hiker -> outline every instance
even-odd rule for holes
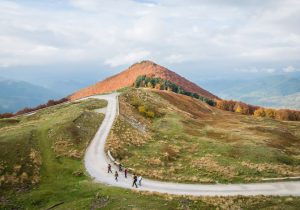
[[[119,167],[119,172],[122,172],[122,164],[120,162]]]
[[[119,176],[117,171],[115,171],[115,180],[118,181],[118,176]]]
[[[132,186],[133,188],[135,184],[136,188],[138,188],[137,183],[137,175],[134,174],[133,177],[133,182]]]
[[[113,173],[111,169],[111,164],[108,164],[108,173]]]
[[[142,178],[141,174],[140,176],[137,177],[139,178],[137,178],[139,186],[141,186]]]
[[[126,167],[124,171],[125,178],[127,178],[127,175],[128,171]]]

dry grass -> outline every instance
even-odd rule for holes
[[[113,151],[113,156],[118,158],[126,166],[145,176],[162,180],[182,182],[246,182],[259,181],[263,178],[270,177],[293,176],[300,173],[299,149],[300,145],[300,123],[294,122],[288,122],[266,119],[259,119],[252,117],[224,111],[216,109],[202,102],[187,96],[181,95],[166,91],[152,91],[148,89],[129,89],[120,96],[120,117],[115,124],[105,148]],[[138,112],[136,107],[141,103],[146,106],[151,106],[153,110],[161,114],[152,119],[147,118]],[[141,130],[136,124],[146,128]],[[134,124],[128,118],[134,119]]]
[[[27,171],[23,165],[17,164],[13,166],[13,170],[4,172],[7,166],[5,162],[1,162],[0,169],[0,175],[1,173],[0,180],[0,186],[12,186],[10,185],[18,186],[30,183],[34,185],[39,183],[40,179],[40,167],[42,163],[41,157],[40,153],[36,150],[35,149],[31,149],[29,155],[28,154],[30,162],[28,162],[26,167],[30,167],[30,175]]]

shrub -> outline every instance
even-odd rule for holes
[[[14,116],[13,113],[2,113],[4,114],[0,114],[0,119],[5,118],[9,118]]]
[[[154,112],[150,111],[147,111],[146,114],[146,116],[150,118],[154,118],[155,115]]]
[[[254,111],[254,116],[259,117],[265,117],[266,115],[265,110],[262,108],[260,108]]]
[[[146,111],[144,106],[140,106],[139,105],[138,110],[141,114],[144,114]]]
[[[286,155],[277,155],[276,157],[277,161],[278,161],[284,164],[289,165],[293,165],[294,163],[294,159]]]
[[[162,153],[163,153],[165,158],[167,161],[171,161],[176,160],[176,159],[179,155],[179,149],[178,149],[173,146],[169,145],[166,146],[162,148]]]
[[[271,109],[266,109],[265,112],[266,117],[270,118],[275,119],[276,114],[275,110]]]
[[[133,97],[132,97],[129,103],[133,106],[137,108],[138,107],[142,104],[141,103],[140,99],[135,96]]]
[[[49,100],[46,104],[42,104],[37,106],[33,108],[29,108],[27,107],[21,110],[20,110],[14,114],[14,116],[27,113],[31,112],[44,108],[52,106],[63,103],[68,101],[68,99],[66,98],[61,98],[63,99],[55,100]]]

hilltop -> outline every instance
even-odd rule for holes
[[[199,94],[204,97],[211,99],[218,99],[218,97],[206,90],[193,83],[181,76],[170,70],[151,61],[142,61],[142,62],[134,64],[127,69],[117,74],[95,84],[82,89],[69,96],[70,100],[74,100],[92,95],[105,93],[114,91],[126,87],[134,86],[133,85],[139,75],[140,76],[145,75],[149,77],[156,78],[161,78],[170,81],[183,88],[184,90]]]

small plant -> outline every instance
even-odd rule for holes
[[[147,111],[146,114],[146,116],[150,118],[154,118],[155,115],[154,112],[150,111]]]
[[[130,100],[130,102],[129,103],[133,106],[137,108],[138,107],[142,104],[139,98],[135,96],[133,96]]]
[[[168,161],[172,161],[176,160],[176,159],[179,155],[179,149],[175,148],[174,146],[168,145],[164,147],[163,146],[162,153],[163,153],[166,160]]]
[[[144,114],[145,114],[146,111],[144,106],[139,106],[138,109],[139,113]]]

